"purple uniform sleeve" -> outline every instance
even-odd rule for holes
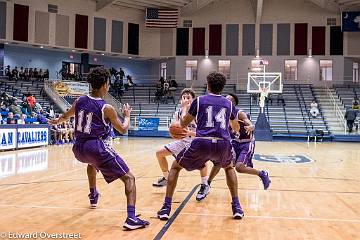
[[[196,98],[192,103],[188,111],[188,113],[194,117],[196,117],[197,111],[198,111],[197,106],[198,106],[197,101],[198,103],[198,98]]]
[[[236,113],[237,113],[236,109],[234,105],[231,105],[232,107],[230,118],[230,120],[234,120],[236,117]]]

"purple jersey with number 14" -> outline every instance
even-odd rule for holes
[[[106,104],[105,100],[100,98],[96,98],[89,96],[81,96],[77,101],[75,107],[75,124],[76,122],[75,131],[75,136],[77,141],[83,141],[87,139],[100,139],[104,140],[108,138],[111,132],[111,124],[106,122],[103,116],[103,110]]]
[[[229,123],[231,119],[235,119],[235,109],[229,100],[219,95],[208,94],[208,95],[197,97],[192,103],[188,112],[192,116],[196,117],[197,122],[196,137],[191,143],[191,145],[178,154],[176,160],[180,166],[189,171],[197,169],[199,170],[205,167],[205,163],[210,160],[212,161],[214,165],[225,168],[231,165],[233,158],[232,146],[230,142]]]
[[[192,116],[196,117],[197,123],[196,137],[212,137],[225,139],[230,140],[231,138],[229,132],[229,120],[235,118],[235,109],[231,101],[220,95],[208,94],[208,95],[197,97],[192,103],[188,112]]]

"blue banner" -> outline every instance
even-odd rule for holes
[[[342,12],[342,31],[345,32],[355,32],[360,31],[360,11],[348,11],[346,12]]]
[[[158,118],[138,118],[138,130],[153,131],[158,130],[159,124],[160,119]]]

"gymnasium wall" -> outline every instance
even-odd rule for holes
[[[71,49],[78,48],[84,48],[91,51],[95,50],[117,53],[121,55],[128,55],[129,50],[128,33],[129,22],[138,25],[139,31],[138,35],[139,43],[137,47],[139,51],[137,55],[147,57],[156,57],[160,56],[160,29],[146,29],[144,24],[145,12],[140,10],[110,6],[111,4],[97,12],[95,10],[96,1],[88,0],[65,1],[57,0],[52,1],[38,0],[15,0],[13,1],[0,1],[0,12],[6,12],[6,18],[0,17],[0,38],[9,41],[14,41],[14,28],[20,30],[19,26],[27,28],[29,34],[24,34],[29,38],[25,42],[29,43],[40,44],[45,46],[54,46]],[[28,7],[29,17],[15,26],[13,25],[19,20],[14,20],[14,11],[15,5]],[[48,3],[53,4],[58,6],[58,13],[48,13]],[[3,33],[3,26],[6,26],[5,35],[5,39]],[[130,39],[133,39],[133,34]]]

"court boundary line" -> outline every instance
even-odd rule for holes
[[[186,205],[189,201],[192,196],[200,185],[200,183],[193,187],[193,188],[186,197],[180,205],[175,211],[165,224],[154,238],[154,240],[158,240],[162,239],[162,238],[167,231],[175,220],[182,210]]]
[[[349,219],[327,218],[320,218],[304,217],[274,216],[264,215],[266,216],[256,215],[245,215],[244,219],[248,218],[257,219],[267,219],[288,220],[311,221],[318,221],[337,222],[360,223],[360,219]],[[0,208],[12,207],[15,208],[36,209],[34,208],[43,209],[68,210],[83,210],[109,212],[127,212],[127,209],[114,209],[102,208],[92,209],[88,207],[74,207],[52,206],[25,205],[5,204],[0,204]],[[216,217],[227,217],[231,218],[233,215],[223,214],[201,213],[188,212],[184,212],[180,213],[182,208],[177,215],[199,216]],[[135,210],[139,213],[154,214],[154,211],[144,210]],[[179,209],[181,205],[180,205],[173,215]],[[191,198],[191,196],[189,193],[188,197]],[[187,203],[186,201],[184,208]]]

